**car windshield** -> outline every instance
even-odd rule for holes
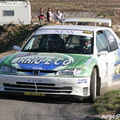
[[[80,35],[76,35],[62,34],[39,34],[32,36],[28,42],[26,44],[21,51],[28,52],[50,52],[67,53],[84,54],[92,54],[93,52],[93,41],[92,37]]]

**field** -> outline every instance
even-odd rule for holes
[[[119,9],[120,4],[120,0],[30,0],[30,2],[32,6],[32,11],[36,11],[37,13],[37,9],[38,11],[40,7],[44,7],[44,8],[46,11],[48,7],[50,7],[54,10],[53,11],[56,9],[61,9],[63,11],[74,11],[72,12],[79,11],[79,12],[83,11],[81,12],[86,11],[90,11],[100,13],[98,12],[102,13],[100,12],[106,12],[111,14],[118,13],[119,15],[120,11],[120,7]]]
[[[53,12],[57,11],[55,10],[58,9],[59,9],[64,13],[65,17],[108,17],[112,18],[114,23],[115,24],[119,24],[119,20],[117,21],[116,21],[113,19],[120,19],[119,17],[120,15],[120,0],[30,0],[32,12],[32,17],[36,17],[34,16],[36,15],[40,8],[41,7],[43,7],[45,12],[47,11],[48,7],[51,7]]]

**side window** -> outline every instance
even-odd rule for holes
[[[118,47],[117,41],[116,40],[112,33],[108,30],[103,31],[105,32],[108,39],[108,40],[110,47],[110,51],[116,50]]]
[[[103,51],[108,51],[109,53],[109,46],[107,38],[104,34],[103,31],[98,31],[96,37],[96,44],[98,52]]]
[[[3,10],[3,16],[14,16],[14,10]]]

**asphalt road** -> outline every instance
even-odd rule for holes
[[[55,98],[48,98],[30,97],[24,97],[18,96],[20,97],[12,96],[7,96],[1,97],[0,95],[0,120],[90,120],[94,120],[94,118],[91,114],[92,111],[91,106],[93,104],[89,103],[83,103],[82,101],[70,100],[66,100]]]

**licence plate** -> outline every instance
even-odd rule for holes
[[[24,95],[29,96],[45,96],[45,94],[43,93],[34,93],[28,92],[24,92]]]

